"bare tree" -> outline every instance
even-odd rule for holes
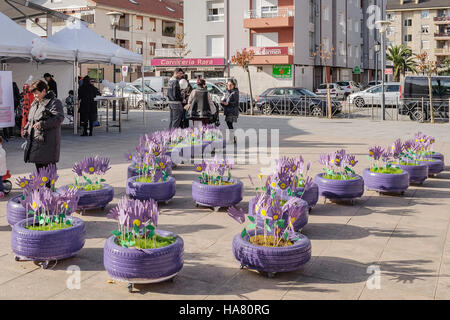
[[[191,54],[191,50],[188,49],[188,44],[185,43],[185,34],[183,33],[179,33],[175,35],[175,46],[176,50],[174,50],[177,57],[181,59],[188,55],[190,52]]]
[[[322,65],[326,67],[329,66],[330,63],[333,57],[336,53],[336,51],[334,47],[329,48],[327,47],[322,44],[319,46],[319,50],[313,53],[313,56],[319,58]],[[330,85],[331,79],[330,74],[328,71],[326,75],[327,93],[327,100],[328,118],[331,119],[332,117],[332,105],[331,98]]]
[[[440,65],[440,61],[432,61],[430,60],[427,52],[424,52],[420,54],[415,54],[418,61],[417,70],[421,72],[426,75],[428,79],[429,95],[430,115],[430,119],[431,123],[435,123],[434,114],[433,98],[432,77],[433,75],[438,73]]]
[[[252,50],[247,51],[246,49],[243,49],[242,52],[237,52],[232,58],[232,62],[237,65],[244,69],[245,72],[247,72],[248,76],[250,96],[250,107],[251,115],[253,115],[254,114],[253,101],[252,89],[250,72],[249,70],[249,66],[254,57],[254,51]]]

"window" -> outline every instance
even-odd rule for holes
[[[421,33],[425,34],[429,34],[429,25],[422,25],[421,28]]]
[[[400,86],[398,85],[388,85],[386,89],[386,92],[399,92],[400,90]]]
[[[348,56],[351,57],[352,57],[352,46],[350,45],[348,45]]]
[[[224,57],[224,36],[207,36],[207,56],[210,57]]]
[[[310,14],[309,19],[310,23],[314,23],[315,11],[315,9],[314,0],[310,0]]]
[[[407,42],[411,42],[412,40],[412,35],[408,34],[410,35],[405,35],[404,37],[404,41]]]
[[[338,16],[339,25],[343,27],[343,28],[345,27],[345,23],[344,16],[342,12],[340,12],[339,11]]]
[[[149,55],[154,56],[155,54],[156,43],[152,42],[150,42],[149,45]]]
[[[311,32],[310,30],[309,35],[309,42],[310,56],[313,56],[315,51],[315,36],[314,32]]]
[[[405,19],[404,22],[404,26],[407,27],[412,26],[412,19]]]
[[[156,30],[156,19],[152,18],[149,19],[150,25],[150,30],[151,32],[155,32]]]
[[[356,23],[355,21],[355,32],[360,32],[360,25],[361,21],[357,21]]]
[[[348,26],[348,30],[351,31],[352,31],[352,27],[353,23],[351,18],[348,18],[347,22]]]
[[[421,18],[424,19],[428,19],[430,15],[430,14],[429,10],[423,10],[421,13]]]
[[[345,56],[345,47],[343,41],[339,41],[338,47],[339,53],[341,56]]]
[[[360,56],[360,47],[359,46],[355,46],[355,58],[359,58]]]
[[[430,49],[430,42],[427,40],[422,40],[422,49]]]
[[[387,20],[392,21],[394,21],[395,17],[395,15],[391,13],[388,13],[387,16]]]
[[[175,37],[176,26],[175,22],[173,22],[163,21],[163,30],[162,35],[168,37]]]
[[[143,30],[143,16],[136,16],[136,29],[139,30]]]
[[[214,22],[219,22],[224,21],[224,1],[208,1],[207,6],[207,11],[208,9],[207,16],[207,21]]]
[[[254,34],[253,37],[253,46],[258,47],[274,47],[278,46],[278,33],[276,32],[274,33],[262,33]]]
[[[329,51],[330,49],[330,45],[329,40],[328,38],[324,38],[323,41],[323,49],[326,49],[324,50]]]
[[[329,19],[329,8],[327,5],[323,7],[323,19],[326,21],[330,20]]]
[[[136,52],[139,54],[143,54],[143,42],[141,41],[136,41],[136,45],[137,49]]]

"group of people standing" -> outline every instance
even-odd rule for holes
[[[186,127],[186,120],[188,125],[189,120],[192,120],[194,126],[200,126],[207,125],[215,122],[218,126],[218,106],[214,103],[210,94],[207,89],[206,82],[204,79],[197,79],[197,88],[193,90],[187,79],[182,69],[176,69],[172,77],[169,82],[169,88],[167,93],[170,107],[170,128],[182,128]],[[239,114],[239,92],[235,80],[229,79],[227,83],[227,90],[221,102],[224,111],[225,119],[229,130],[234,130],[234,123],[237,122]],[[234,142],[236,142],[234,135],[233,137]]]

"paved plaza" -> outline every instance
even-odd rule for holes
[[[83,216],[87,226],[87,239],[84,249],[74,258],[59,262],[52,268],[45,270],[31,262],[15,262],[10,243],[11,230],[6,219],[6,201],[0,202],[0,299],[275,299],[450,299],[450,167],[437,178],[427,180],[423,186],[410,188],[404,197],[380,196],[374,192],[367,192],[354,206],[325,203],[322,198],[313,211],[303,232],[312,242],[312,259],[300,271],[278,275],[272,280],[249,270],[241,270],[231,251],[232,238],[243,229],[223,211],[217,212],[204,208],[196,208],[191,198],[191,182],[198,177],[191,165],[184,164],[173,171],[177,182],[177,195],[168,205],[162,205],[159,228],[177,233],[185,240],[185,265],[174,282],[151,285],[136,285],[134,294],[129,294],[125,283],[111,283],[103,265],[103,248],[105,240],[116,227],[116,222],[106,219],[106,212],[94,211]],[[319,173],[321,169],[317,161],[319,154],[343,148],[357,155],[360,162],[356,168],[359,173],[370,164],[366,156],[369,147],[375,144],[388,145],[397,138],[404,139],[419,131],[435,136],[438,140],[435,149],[450,159],[450,124],[431,125],[412,122],[377,122],[366,120],[294,118],[287,117],[241,116],[238,123],[241,128],[280,129],[280,155],[291,156],[303,155],[305,159],[313,161],[313,174]],[[64,128],[58,186],[73,182],[72,165],[86,156],[99,155],[111,158],[112,168],[106,175],[107,182],[115,187],[115,200],[107,207],[108,212],[125,193],[127,163],[124,158],[124,152],[132,151],[142,133],[165,129],[168,125],[168,112],[147,112],[145,126],[140,112],[132,112],[120,135],[114,127],[108,134],[100,127],[91,138],[74,136],[69,128]],[[13,180],[32,171],[33,166],[23,164],[22,139],[15,138],[6,144],[9,170],[14,174]],[[242,179],[245,185],[244,200],[238,207],[246,209],[254,192],[246,175],[256,176],[260,170],[259,165],[237,165],[233,172],[234,177]],[[73,264],[81,269],[81,289],[70,290],[66,284],[70,276],[66,269]],[[380,287],[376,289],[369,285],[375,283],[373,270],[380,270]],[[9,198],[20,193],[16,186]]]

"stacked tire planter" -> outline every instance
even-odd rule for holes
[[[309,218],[309,208],[308,204],[305,200],[301,199],[299,199],[304,209],[301,214],[299,218],[295,221],[293,226],[295,231],[300,231],[307,225]],[[255,198],[252,198],[249,203],[248,211],[248,215],[255,216],[255,213],[253,212],[253,208],[255,204]],[[263,228],[264,228],[264,221],[261,219],[257,219],[258,227]],[[272,220],[269,224],[270,228],[274,225]]]
[[[184,263],[184,243],[182,238],[170,232],[157,230],[157,234],[164,237],[176,237],[176,241],[170,245],[162,248],[140,250],[133,248],[125,248],[117,244],[117,239],[113,236],[107,239],[104,248],[104,267],[111,278],[118,281],[128,282],[128,288],[131,293],[134,284],[141,284],[156,283],[166,281],[173,279],[182,268]]]
[[[404,194],[409,187],[410,183],[410,178],[408,172],[404,171],[400,174],[389,174],[373,172],[369,169],[364,169],[363,174],[364,182],[367,190],[376,191],[382,193],[397,193]]]
[[[12,251],[14,252],[16,261],[23,260],[30,260],[40,262],[43,269],[47,268],[49,262],[69,258],[75,256],[83,247],[85,243],[86,231],[85,223],[80,218],[71,218],[73,226],[69,228],[53,231],[35,231],[27,229],[26,226],[33,224],[33,218],[24,219],[14,225],[11,236],[11,241]]]
[[[334,201],[349,201],[353,204],[356,199],[361,197],[364,193],[364,181],[362,177],[358,175],[353,176],[356,179],[346,180],[337,180],[327,179],[322,176],[325,174],[320,174],[315,177],[315,182],[318,186],[319,190],[319,195],[327,199]]]
[[[139,176],[139,173],[138,168],[136,168],[132,163],[127,169],[127,179],[130,179],[128,178]],[[172,175],[172,166],[171,168],[167,168],[167,173],[168,175]]]
[[[397,166],[402,169],[404,171],[409,173],[410,179],[410,184],[414,184],[419,185],[423,184],[426,179],[427,179],[429,174],[428,167],[426,164],[414,165],[401,165],[401,164]]]
[[[176,193],[176,181],[174,177],[169,176],[167,181],[163,182],[151,183],[147,183],[137,182],[138,177],[132,177],[127,180],[126,193],[130,198],[140,200],[146,200],[153,199],[158,202],[167,202],[173,198]]]
[[[420,162],[428,166],[428,173],[429,177],[431,177],[439,174],[444,171],[445,167],[444,162],[441,160],[432,158],[428,158],[428,160],[426,161],[422,161]]]
[[[297,195],[301,194],[300,198],[308,203],[309,211],[311,211],[316,205],[318,201],[319,197],[319,189],[317,184],[313,183],[309,188],[305,190],[303,187],[295,189],[293,194]],[[276,189],[276,195],[278,196],[282,196],[283,192],[282,191],[278,186]],[[271,192],[271,189],[269,186],[268,194],[272,193]]]
[[[441,160],[444,164],[445,166],[445,158],[443,154],[437,152],[433,152],[432,154],[425,156],[428,158],[439,160]]]
[[[255,245],[249,242],[249,237],[248,233],[243,239],[239,233],[233,238],[232,248],[234,256],[239,263],[240,263],[241,269],[246,268],[258,271],[261,273],[266,273],[268,277],[273,277],[277,273],[294,271],[299,269],[311,259],[311,242],[306,236],[299,234],[299,240],[295,241],[292,246],[280,247],[267,247]],[[254,232],[249,232],[250,236],[254,236]]]
[[[19,221],[23,220],[27,218],[27,214],[26,209],[22,204],[21,202],[22,196],[16,196],[8,201],[7,206],[7,220],[9,225],[12,226],[19,222]]]
[[[87,210],[101,209],[105,209],[108,204],[113,200],[114,196],[114,188],[107,184],[102,184],[102,189],[98,190],[91,191],[87,191],[81,190],[80,193],[80,198],[78,204],[78,208],[83,214]],[[56,191],[59,193],[64,193],[70,186],[63,186]]]
[[[221,208],[226,208],[231,207],[237,204],[242,201],[243,197],[243,184],[240,180],[231,179],[232,184],[228,185],[208,185],[202,184],[198,181],[194,181],[192,185],[192,196],[197,205],[214,208],[216,212]]]

